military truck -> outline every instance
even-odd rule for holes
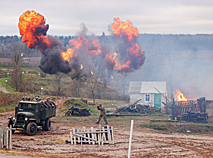
[[[9,120],[8,127],[11,127],[12,125],[12,133],[14,133],[16,129],[17,130],[22,130],[24,129],[28,135],[35,135],[37,131],[37,127],[40,126],[42,126],[42,130],[47,131],[49,131],[51,127],[51,122],[50,118],[56,116],[56,106],[53,102],[47,105],[45,102],[39,101],[22,101],[24,100],[20,101],[18,105],[15,109],[15,117],[7,117]]]

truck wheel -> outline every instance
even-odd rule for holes
[[[32,122],[30,122],[27,126],[26,130],[27,134],[31,136],[36,134],[37,130],[37,126],[36,123]]]
[[[42,130],[45,131],[45,121],[42,121]]]
[[[47,118],[45,122],[45,130],[48,131],[50,130],[51,126],[51,122],[49,118]]]

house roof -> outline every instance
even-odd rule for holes
[[[131,81],[130,84],[129,89],[129,93],[132,94],[147,93],[160,93],[158,92],[165,93],[166,91],[166,82],[149,82],[135,81]]]
[[[166,82],[142,82],[142,85],[140,93],[160,93],[158,92],[162,93],[165,93],[166,91]]]
[[[130,84],[129,89],[129,93],[133,94],[137,93],[136,94],[140,93],[141,89],[142,82],[140,81],[131,81]]]

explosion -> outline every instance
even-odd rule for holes
[[[64,60],[63,59],[61,55],[62,50],[64,49],[61,43],[55,38],[51,36],[46,36],[46,33],[49,27],[49,24],[45,25],[45,21],[44,17],[40,14],[32,10],[33,11],[27,11],[25,12],[20,16],[18,25],[20,33],[23,37],[22,42],[27,44],[27,47],[31,49],[38,49],[42,53],[42,57],[39,65],[40,69],[46,73],[53,74],[60,72],[67,73],[71,71],[71,68],[68,62]]]
[[[139,35],[138,29],[135,27],[133,27],[131,21],[127,20],[126,22],[122,22],[119,18],[114,18],[115,22],[111,24],[111,27],[113,31],[113,36],[121,39],[121,41],[124,41],[124,43],[119,43],[119,45],[117,47],[118,51],[117,52],[119,55],[119,61],[115,67],[114,70],[121,72],[125,71],[123,72],[133,71],[140,68],[143,63],[144,63],[145,59],[144,51],[140,49],[142,48],[137,44],[136,40]]]
[[[36,45],[39,45],[41,49],[41,44],[42,42],[45,47],[50,47],[51,44],[46,36],[45,36],[47,31],[49,27],[49,24],[45,25],[45,21],[43,16],[38,13],[37,13],[34,11],[27,11],[20,16],[18,25],[20,33],[23,37],[22,40],[22,42],[26,43],[28,48],[35,48]]]
[[[20,16],[18,25],[20,33],[23,37],[22,42],[26,43],[28,48],[33,49],[38,49],[42,54],[42,58],[39,66],[41,70],[47,73],[52,74],[59,72],[67,73],[71,72],[71,66],[74,70],[78,71],[83,68],[83,64],[86,67],[98,67],[98,69],[107,69],[111,71],[116,71],[120,73],[128,72],[136,70],[140,68],[145,61],[145,57],[144,52],[141,48],[136,41],[139,34],[138,29],[132,25],[131,21],[122,22],[119,18],[114,18],[115,22],[111,24],[112,34],[113,39],[120,42],[115,42],[115,46],[113,48],[100,43],[94,36],[86,36],[87,30],[83,24],[83,29],[79,34],[78,39],[72,39],[69,41],[69,45],[65,52],[62,44],[55,38],[51,36],[46,36],[49,26],[48,24],[45,24],[45,20],[42,15],[33,11],[26,11]]]
[[[122,22],[119,18],[115,18],[115,23],[111,24],[111,28],[113,31],[112,35],[115,39],[120,41],[120,43],[112,50],[107,49],[105,51],[103,46],[102,48],[97,39],[86,39],[81,32],[79,35],[78,41],[73,39],[69,41],[70,45],[71,48],[72,46],[72,51],[75,52],[75,56],[79,56],[81,54],[88,55],[88,54],[93,58],[98,58],[99,62],[103,69],[114,70],[120,73],[133,71],[140,68],[144,62],[145,61],[145,57],[144,52],[141,48],[136,42],[136,40],[139,35],[138,29],[135,27],[133,27],[130,21]],[[67,60],[65,57],[69,56],[68,55],[62,58],[65,60]]]

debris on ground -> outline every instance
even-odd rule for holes
[[[85,109],[80,109],[76,107],[73,107],[73,106],[69,109],[68,110],[65,114],[65,116],[71,116],[69,115],[80,116],[87,116],[91,115],[90,109],[89,108]]]
[[[154,107],[150,107],[147,105],[136,104],[142,99],[140,99],[126,106],[121,107],[116,109],[113,113],[113,114],[117,113],[116,114],[118,113],[123,114],[125,113],[126,114],[146,114],[148,112],[161,112],[161,108]]]
[[[208,118],[208,114],[205,112],[197,113],[193,111],[187,111],[187,113],[183,114],[182,113],[181,119],[182,121],[193,122],[207,122]]]

